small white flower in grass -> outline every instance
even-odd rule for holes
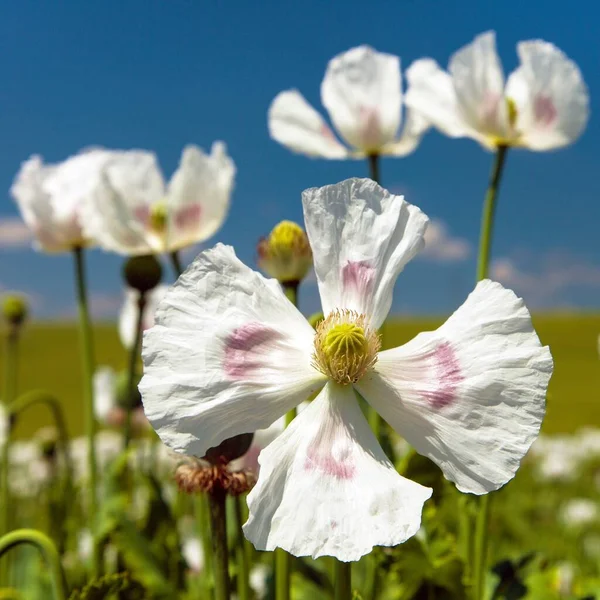
[[[585,498],[575,498],[568,501],[564,506],[561,512],[561,519],[565,525],[573,527],[578,527],[586,525],[595,521],[598,519],[598,504],[592,500]]]
[[[388,155],[403,156],[413,151],[418,144],[422,135],[430,125],[416,113],[409,111],[401,135],[398,136],[402,118],[402,93],[400,59],[396,56],[379,52],[368,46],[359,46],[335,57],[329,62],[321,88],[322,102],[337,130],[351,148],[347,148],[337,140],[334,134],[316,110],[312,108],[297,90],[289,90],[280,93],[271,104],[268,115],[268,124],[271,137],[291,150],[313,157],[332,159],[359,158],[371,155]]]
[[[494,31],[477,36],[474,41],[454,54],[449,63],[448,72],[443,71],[435,61],[427,58],[415,61],[407,71],[408,88],[405,103],[447,136],[473,138],[485,147],[492,149],[500,145],[521,147],[539,151],[556,149],[574,142],[584,130],[589,116],[589,101],[587,88],[576,64],[552,44],[541,40],[523,41],[516,46],[521,64],[509,77],[505,85],[503,70],[497,54]]]
[[[204,555],[201,541],[196,537],[189,537],[182,543],[182,554],[189,568],[193,571],[198,573],[204,569]]]
[[[235,176],[235,166],[222,142],[214,142],[210,156],[194,145],[187,146],[183,151],[179,167],[166,185],[153,153],[137,152],[117,157],[104,166],[102,184],[86,207],[84,223],[87,234],[98,242],[104,249],[126,255],[140,255],[174,251],[207,240],[221,227],[226,217]]]
[[[88,202],[100,183],[102,166],[114,155],[118,153],[102,149],[92,149],[78,154],[59,164],[44,164],[40,156],[34,155],[22,164],[11,188],[11,194],[18,204],[22,217],[35,236],[35,247],[47,252],[66,252],[78,246],[91,245],[92,239],[83,232],[83,207]]]
[[[545,410],[545,395],[553,364],[548,349],[541,346],[523,302],[496,282],[481,281],[464,304],[437,331],[422,333],[403,347],[380,352],[377,332],[390,310],[396,277],[421,248],[428,219],[420,210],[367,179],[350,179],[339,184],[307,190],[303,195],[304,215],[325,317],[315,330],[288,300],[275,280],[268,280],[239,261],[231,248],[220,245],[200,255],[160,302],[154,327],[145,333],[143,348],[145,371],[140,387],[147,417],[166,444],[180,452],[198,456],[232,436],[265,428],[320,389],[318,397],[259,455],[260,477],[248,498],[250,515],[243,531],[260,551],[280,547],[295,555],[332,555],[343,561],[357,560],[377,545],[390,546],[402,543],[418,531],[423,504],[432,491],[400,476],[381,449],[357,402],[356,390],[419,452],[434,460],[461,491],[481,494],[497,489],[513,477],[522,458],[537,435]]]

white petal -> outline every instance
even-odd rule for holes
[[[139,292],[132,289],[127,289],[125,293],[125,299],[119,315],[119,334],[122,345],[129,349],[134,345],[138,315],[138,304]],[[142,320],[142,331],[150,328],[154,326],[154,316],[160,302],[165,296],[168,286],[162,285],[158,285],[146,294],[146,303]]]
[[[110,367],[100,367],[95,373],[93,378],[94,396],[94,412],[97,420],[101,422],[106,422],[109,414],[113,408],[117,405],[116,398],[116,376],[114,370]]]
[[[15,179],[10,191],[18,206],[24,221],[36,237],[36,245],[43,250],[49,252],[59,252],[69,250],[73,247],[73,240],[72,231],[60,227],[55,219],[54,212],[50,202],[50,195],[43,189],[43,183],[57,168],[53,165],[44,165],[41,157],[34,155],[23,163]],[[81,238],[80,231],[75,231],[76,237]]]
[[[202,252],[168,291],[155,315],[156,325],[145,333],[143,342],[144,376],[140,385],[146,415],[164,442],[174,450],[202,458],[208,449],[237,434],[252,432],[267,427],[323,385],[323,376],[311,366],[314,331],[302,315],[287,299],[276,281],[266,279],[240,262],[231,248],[219,245],[208,251]]]
[[[477,133],[466,122],[458,107],[458,103],[452,79],[448,73],[442,70],[433,59],[421,59],[414,62],[406,72],[408,87],[405,98],[405,102],[408,107],[445,134],[451,137],[477,137]]]
[[[207,155],[198,147],[191,145],[184,149],[179,167],[171,179],[168,188],[168,206],[169,228],[168,249],[174,250],[205,241],[214,235],[221,227],[227,214],[236,170],[233,160],[228,156],[224,142],[214,142],[211,155]]]
[[[449,63],[449,68],[456,95],[459,111],[466,122],[473,130],[488,137],[509,138],[511,134],[504,91],[504,76],[497,52],[494,31],[477,36],[474,41],[454,54]]]
[[[113,153],[109,162],[104,166],[101,183],[96,189],[90,202],[86,204],[83,219],[86,234],[96,240],[100,246],[107,250],[127,255],[149,254],[163,249],[162,244],[149,228],[150,211],[153,204],[164,199],[164,182],[154,154],[147,151],[133,151]]]
[[[418,208],[404,201],[403,197],[393,195],[369,179],[348,179],[338,184],[305,190],[302,195],[306,228],[313,254],[314,264],[325,316],[335,309],[350,309],[366,315],[375,329],[383,323],[391,306],[393,289],[397,276],[403,268],[424,245],[423,235],[429,220]]]
[[[318,157],[332,159],[342,159],[348,157],[348,151],[337,139],[318,112],[308,103],[297,90],[289,90],[279,93],[271,104],[268,114],[268,124],[271,137],[278,142],[294,151],[313,157]]]
[[[515,101],[517,110],[516,128],[522,135],[521,144],[535,150],[548,150],[558,148],[574,142],[584,130],[589,117],[589,98],[587,88],[577,65],[552,44],[541,41],[529,41],[518,44],[518,53],[522,64],[510,77],[507,85],[506,95]]]
[[[400,124],[402,100],[400,68],[400,60],[397,56],[381,53],[368,46],[360,46],[334,57],[329,63],[321,88],[322,101],[329,113],[332,121],[339,132],[350,145],[367,153],[378,153],[383,146],[394,141]]]
[[[355,561],[372,550],[374,546],[393,546],[404,542],[419,530],[423,503],[431,496],[431,490],[400,476],[381,449],[362,413],[352,387],[329,383],[321,393],[260,456],[261,473],[257,484],[248,496],[249,520],[244,526],[245,536],[260,550],[273,550],[278,546],[296,556],[333,556],[343,561]]]
[[[499,488],[513,477],[523,457],[537,436],[545,411],[545,396],[552,369],[552,360],[548,347],[542,347],[532,326],[529,313],[521,300],[497,283],[485,280],[480,282],[465,302],[438,330],[420,334],[405,346],[380,353],[374,372],[364,377],[357,386],[361,393],[392,426],[419,452],[438,464],[447,478],[454,482],[460,491],[482,494]]]
[[[395,156],[406,156],[415,150],[425,132],[429,129],[430,125],[429,121],[420,113],[412,109],[407,109],[405,116],[405,120],[400,138],[394,142],[385,146],[382,150],[382,154],[387,154]]]

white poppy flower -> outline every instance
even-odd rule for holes
[[[448,72],[443,71],[433,59],[418,59],[407,71],[408,90],[405,101],[407,105],[448,136],[473,138],[485,147],[493,149],[501,145],[522,147],[540,151],[563,147],[573,142],[581,135],[588,121],[589,101],[587,89],[577,65],[551,43],[538,40],[520,42],[517,47],[520,65],[510,76],[505,84],[503,71],[497,54],[494,31],[477,36],[474,41],[454,54],[449,63]]]
[[[98,242],[104,249],[126,255],[139,255],[173,251],[204,241],[216,233],[223,223],[227,213],[235,175],[235,166],[222,142],[214,142],[210,156],[194,145],[187,146],[182,153],[180,165],[166,186],[154,154],[146,152],[132,152],[126,155],[116,157],[104,167],[102,185],[86,208],[84,223],[86,233]]]
[[[94,411],[96,419],[103,423],[107,422],[110,414],[117,406],[116,390],[117,382],[115,370],[110,367],[104,366],[96,370],[93,378],[94,400]]]
[[[18,204],[22,217],[35,236],[35,244],[39,249],[49,252],[62,252],[71,250],[75,247],[89,245],[92,240],[83,233],[82,213],[83,207],[100,183],[100,174],[102,166],[112,155],[111,151],[100,149],[93,149],[76,155],[59,164],[46,165],[40,157],[35,155],[23,163],[11,188],[11,194]]]
[[[573,498],[568,501],[561,510],[561,519],[565,525],[575,527],[587,525],[595,521],[598,517],[598,506],[594,501],[586,498]]]
[[[195,572],[200,572],[203,570],[205,562],[204,557],[203,548],[200,540],[196,537],[189,537],[182,543],[182,554],[189,568]]]
[[[370,155],[388,155],[403,156],[415,150],[422,135],[429,125],[416,113],[409,111],[401,137],[398,136],[402,113],[402,98],[400,60],[397,56],[378,52],[369,46],[359,46],[335,57],[329,62],[321,88],[322,102],[338,132],[351,148],[346,147],[340,143],[319,113],[310,105],[297,90],[284,91],[277,95],[269,108],[268,123],[271,137],[292,150],[309,156],[331,159],[358,158]]]
[[[128,288],[125,293],[125,299],[120,312],[118,325],[120,340],[124,347],[131,348],[135,342],[135,338],[138,315],[138,305],[139,291]],[[168,287],[164,285],[159,285],[146,293],[146,303],[142,320],[142,331],[151,328],[154,324],[154,315],[159,303],[164,296]]]
[[[389,546],[401,543],[419,531],[422,505],[432,491],[400,476],[381,449],[357,402],[356,390],[419,452],[435,461],[461,491],[481,494],[497,489],[513,477],[522,458],[537,435],[545,411],[545,395],[553,364],[549,350],[540,344],[523,301],[497,283],[482,280],[463,305],[436,331],[422,333],[403,347],[380,352],[377,331],[389,313],[396,276],[424,245],[423,238],[428,219],[420,210],[367,179],[351,179],[338,184],[303,192],[304,215],[325,317],[315,331],[287,298],[275,280],[268,280],[239,261],[232,248],[219,245],[201,254],[169,291],[156,312],[156,326],[145,332],[143,347],[145,373],[140,385],[146,415],[164,442],[178,452],[199,456],[231,436],[265,428],[320,389],[318,397],[261,453],[259,482],[248,496],[250,515],[244,534],[260,551],[280,547],[295,555],[332,555],[343,561],[357,560],[376,545]]]

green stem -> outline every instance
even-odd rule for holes
[[[494,223],[498,193],[505,163],[508,146],[499,145],[497,150],[491,173],[488,187],[484,202],[481,225],[477,267],[477,281],[485,279],[488,275],[493,237]],[[484,589],[487,564],[490,502],[489,495],[480,497],[476,520],[475,529],[472,576],[474,583],[473,593],[476,600],[481,600]]]
[[[173,251],[169,253],[171,261],[176,277],[179,277],[183,272],[183,270],[178,252],[177,251]]]
[[[10,511],[11,507],[9,478],[10,458],[10,444],[12,428],[12,420],[10,414],[10,407],[16,394],[17,382],[17,364],[18,342],[20,329],[19,325],[9,324],[6,340],[5,367],[4,374],[5,380],[3,406],[6,412],[5,417],[8,421],[8,426],[5,440],[0,449],[1,454],[0,473],[0,536],[8,533],[10,526]],[[0,585],[4,584],[8,585],[9,570],[8,563],[5,559],[0,567]]]
[[[229,600],[230,596],[229,563],[227,539],[226,501],[226,495],[224,491],[216,488],[213,492],[208,495],[211,521],[213,568],[215,584],[215,600]]]
[[[380,158],[378,154],[371,154],[367,156],[369,168],[369,174],[370,178],[377,183],[380,184]]]
[[[128,396],[127,400],[125,426],[124,429],[124,448],[128,449],[132,436],[132,408],[131,403],[135,393],[135,386],[138,360],[142,335],[142,331],[144,312],[146,305],[146,294],[143,292],[139,292],[139,297],[137,303],[137,315],[134,342],[130,350],[128,370],[127,392]]]
[[[82,351],[83,391],[85,419],[88,455],[88,468],[90,481],[89,486],[89,521],[93,538],[92,560],[93,568],[93,576],[97,577],[102,571],[100,550],[96,534],[96,520],[98,512],[97,493],[97,469],[95,443],[95,438],[97,426],[95,417],[93,389],[93,377],[95,366],[91,325],[88,306],[84,254],[83,248],[77,246],[74,250],[75,272],[80,328],[80,335]]]
[[[477,268],[477,281],[484,279],[488,276],[489,265],[491,252],[494,222],[496,207],[496,201],[508,147],[499,145],[495,158],[486,195],[484,202],[481,225],[478,257]]]
[[[237,559],[238,565],[237,584],[238,600],[250,600],[251,596],[250,581],[250,570],[249,557],[246,546],[246,541],[242,529],[244,521],[242,511],[242,496],[233,497],[237,534]]]
[[[352,595],[351,576],[351,563],[349,562],[336,561],[335,566],[334,595],[334,600],[351,600]]]
[[[14,547],[21,544],[29,544],[38,548],[44,559],[47,565],[50,576],[54,598],[57,600],[66,600],[66,586],[64,573],[61,566],[60,557],[52,541],[46,536],[40,532],[32,529],[19,529],[3,536],[0,540],[0,557]]]
[[[212,552],[210,531],[208,499],[204,494],[195,495],[193,499],[197,533],[201,541],[204,556],[205,572],[211,576],[212,574]],[[212,581],[209,581],[209,589],[213,587]]]

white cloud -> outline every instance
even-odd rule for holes
[[[33,237],[31,231],[19,217],[5,217],[0,219],[0,248],[22,248],[30,246]]]
[[[467,259],[471,253],[471,245],[466,239],[452,236],[449,231],[447,226],[442,220],[432,219],[430,222],[425,234],[425,248],[418,256],[435,262],[450,263],[461,262]]]
[[[490,269],[490,277],[512,288],[525,299],[530,306],[540,307],[565,306],[569,302],[564,302],[561,297],[566,292],[576,288],[589,290],[600,290],[600,266],[591,263],[566,251],[555,250],[538,257],[524,256],[517,258],[502,257],[493,262]]]

